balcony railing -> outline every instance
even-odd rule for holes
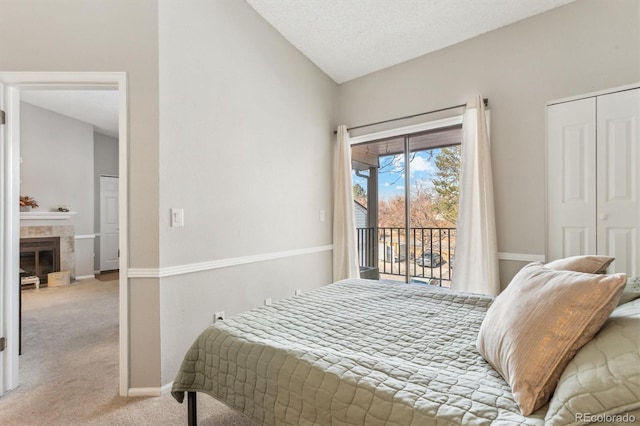
[[[389,275],[406,276],[408,267],[410,281],[439,285],[449,286],[453,271],[453,263],[455,251],[456,228],[410,228],[408,241],[409,245],[409,258],[406,262],[407,253],[406,248],[407,241],[405,228],[357,228],[357,238],[359,261],[360,267],[377,267],[381,275]]]

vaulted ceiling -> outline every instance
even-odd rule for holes
[[[341,83],[446,47],[566,4],[575,0],[246,0],[256,11],[292,44],[335,81]]]
[[[484,33],[566,4],[576,0],[246,0],[255,10],[293,45],[335,81],[341,83],[449,46]],[[118,137],[118,108],[117,91],[24,91],[21,98],[27,102],[93,124],[99,132]]]
[[[119,109],[118,91],[114,90],[23,90],[20,95],[22,101],[26,102],[93,125],[96,131],[116,138],[118,137]]]

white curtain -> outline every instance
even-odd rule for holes
[[[484,101],[480,95],[468,102],[463,117],[463,132],[459,203],[455,260],[455,267],[453,274],[452,288],[461,291],[491,295],[499,294],[500,288],[493,191],[489,133],[488,124],[485,112]]]
[[[356,234],[354,210],[353,187],[351,169],[351,152],[347,127],[343,125],[338,127],[337,134],[337,143],[335,151],[334,174],[334,202],[333,225],[333,277],[334,281],[350,278],[359,278],[359,270],[356,241]]]

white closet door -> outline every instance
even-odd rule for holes
[[[640,89],[636,89],[597,97],[597,157],[598,161],[597,176],[597,237],[598,253],[614,256],[615,260],[608,272],[626,272],[631,278],[640,275],[640,186],[639,182],[640,152]]]
[[[548,106],[547,164],[548,224],[548,260],[583,254],[596,254],[596,248],[596,191],[595,187],[596,175],[596,118],[595,97],[576,101]]]
[[[119,177],[100,176],[100,227],[100,271],[107,271],[119,269]]]

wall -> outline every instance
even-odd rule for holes
[[[160,218],[161,264],[167,271],[203,262],[229,264],[250,256],[319,248],[318,252],[162,278],[160,296],[162,332],[162,382],[167,383],[173,379],[185,351],[199,332],[212,321],[214,312],[223,310],[230,315],[261,305],[266,297],[277,299],[293,295],[296,288],[310,289],[331,282],[331,252],[321,247],[331,244],[331,170],[336,84],[286,41],[244,2],[234,0],[177,2],[161,0],[159,9],[160,57]],[[170,228],[170,208],[184,208],[184,228]],[[326,210],[326,222],[319,222],[319,210]]]
[[[94,271],[99,272],[100,270],[100,176],[119,176],[119,144],[119,139],[96,132],[94,135],[94,195],[94,232],[96,236],[94,247],[95,256],[94,263]]]
[[[39,203],[39,208],[33,211],[54,211],[58,205],[69,205],[76,214],[68,222],[73,225],[76,236],[80,236],[75,242],[75,277],[89,277],[100,270],[100,175],[118,176],[118,139],[95,132],[92,125],[22,102],[21,107],[21,155],[24,161],[21,167],[21,193],[35,198]],[[89,237],[98,233],[96,239]]]
[[[265,297],[276,299],[292,294],[297,287],[306,290],[330,282],[331,255],[325,247],[331,244],[331,143],[333,137],[336,85],[290,45],[245,3],[234,1],[177,3],[162,2],[163,75],[162,183],[159,179],[158,110],[158,4],[152,0],[121,1],[77,0],[54,4],[45,0],[0,0],[0,39],[13,40],[0,57],[0,71],[125,71],[129,77],[130,163],[129,189],[130,269],[152,273],[129,280],[130,387],[151,389],[171,381],[188,343],[211,318],[213,310],[221,308],[232,314],[260,304]],[[159,279],[159,269],[248,255],[319,248],[317,252],[253,264]],[[168,227],[170,207],[185,207],[186,226],[180,229]],[[176,331],[172,326],[193,316],[197,321],[187,322],[186,330]],[[325,223],[318,220],[320,209],[327,212]],[[243,197],[237,196],[239,189],[246,191]],[[205,284],[204,293],[196,289]]]
[[[88,124],[24,102],[21,105],[21,177],[21,195],[29,195],[38,201],[39,207],[33,210],[41,212],[55,211],[59,205],[69,205],[71,210],[77,213],[66,224],[74,225],[76,234],[92,234],[94,225],[93,208],[93,126]]]
[[[547,101],[640,81],[640,6],[636,0],[605,1],[599,0],[581,0],[433,53],[363,77],[341,85],[338,92],[338,122],[350,126],[359,125],[463,103],[477,92],[490,99],[492,150],[499,252],[543,255],[545,250],[545,105]],[[501,279],[503,288],[524,263],[501,260]]]
[[[55,211],[59,205],[67,205],[76,214],[64,222],[56,221],[46,221],[47,225],[72,225],[76,238],[74,244],[74,268],[70,269],[72,279],[88,277],[93,275],[93,241],[92,237],[94,224],[93,207],[93,127],[94,126],[24,102],[21,105],[21,157],[23,161],[21,165],[21,194],[30,196],[37,200],[39,207],[33,210],[39,212]],[[21,226],[29,226],[46,224],[42,221],[21,221]]]
[[[131,268],[155,268],[159,265],[158,198],[158,14],[157,0],[69,0],[62,2],[43,0],[0,0],[0,40],[11,40],[3,48],[0,57],[0,71],[19,71],[126,72],[129,86],[129,160],[130,164],[129,185],[129,260]],[[130,383],[132,387],[160,386],[160,355],[159,290],[157,278],[129,279],[129,307]]]

